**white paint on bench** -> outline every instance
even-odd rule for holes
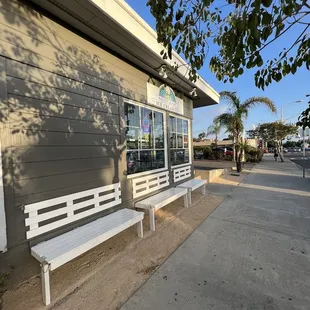
[[[169,171],[165,171],[160,173],[148,175],[149,176],[142,177],[135,179],[132,180],[133,192],[133,198],[137,198],[147,194],[158,190],[164,187],[169,186]]]
[[[207,181],[202,179],[195,178],[180,184],[180,185],[177,186],[177,188],[184,188],[188,189],[188,193],[189,205],[191,205],[192,201],[191,196],[191,192],[199,188],[200,187],[202,187],[202,194],[205,195],[206,191],[206,187]]]
[[[1,141],[0,144],[0,252],[6,252],[7,250],[7,242],[6,221],[4,199],[4,188],[3,173],[2,158]]]
[[[44,302],[47,306],[50,302],[50,293],[49,272],[55,269],[86,252],[105,241],[116,235],[126,229],[136,224],[138,225],[138,234],[142,239],[143,235],[143,228],[142,223],[145,213],[127,209],[123,209],[101,218],[61,235],[36,245],[31,248],[31,253],[41,264],[42,290]]]
[[[25,225],[30,227],[26,234],[27,238],[28,239],[47,232],[78,220],[104,210],[120,204],[121,202],[121,196],[120,183],[117,183],[105,186],[52,199],[47,200],[31,204],[25,206],[24,212],[30,216],[25,221]],[[44,221],[48,221],[48,223],[44,223]],[[49,210],[51,208],[54,210]]]
[[[191,177],[191,165],[183,167],[174,169],[173,172],[174,178],[174,182],[177,182],[187,178]]]
[[[163,207],[181,197],[184,196],[184,206],[188,208],[188,190],[185,188],[171,188],[169,189],[164,191],[136,203],[135,206],[136,208],[145,209],[149,210],[150,224],[150,230],[155,231],[155,211]]]

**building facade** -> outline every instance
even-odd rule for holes
[[[47,0],[22,1],[0,0],[0,102],[1,108],[0,130],[1,159],[0,172],[0,252],[0,258],[11,262],[10,252],[21,257],[30,256],[29,246],[124,207],[133,207],[135,201],[193,176],[192,161],[192,129],[193,109],[218,103],[219,95],[201,78],[194,83],[189,80],[185,61],[174,52],[172,60],[164,61],[160,55],[162,48],[156,41],[156,33],[122,0],[75,0],[69,1]],[[85,217],[81,216],[67,224],[27,239],[28,226],[24,223],[27,217],[24,212],[25,206],[107,185],[120,183],[122,203]],[[52,221],[43,222],[36,229],[52,224]],[[179,64],[179,70],[172,71],[170,65]]]

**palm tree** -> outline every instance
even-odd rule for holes
[[[215,122],[215,120],[212,125],[210,125],[207,129],[206,137],[208,137],[210,135],[214,135],[215,137],[215,144],[217,148],[218,138],[218,137],[220,133],[221,128],[221,124],[219,122]]]
[[[248,99],[241,103],[239,98],[235,92],[224,91],[220,93],[221,99],[227,100],[230,106],[229,111],[218,116],[214,120],[214,122],[219,123],[221,126],[226,127],[227,131],[233,135],[234,139],[235,159],[237,168],[237,172],[241,172],[241,167],[242,153],[241,144],[243,143],[242,134],[244,130],[244,121],[247,117],[250,109],[257,106],[262,104],[266,106],[269,110],[275,113],[276,112],[276,108],[272,100],[266,97],[252,97]]]

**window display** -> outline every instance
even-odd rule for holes
[[[182,164],[189,163],[189,152],[188,129],[188,121],[172,116],[169,117],[170,133],[170,153],[171,163],[173,166]]]
[[[125,129],[127,149],[127,175],[163,168],[165,167],[165,152],[164,147],[165,143],[164,126],[164,118],[163,113],[139,106],[133,104],[125,103]]]

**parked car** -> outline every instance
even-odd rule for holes
[[[226,147],[216,147],[218,148],[214,148],[211,150],[218,152],[220,152],[227,156],[233,155],[233,149],[230,147],[224,148]]]
[[[288,153],[288,149],[286,148],[284,148],[283,151],[284,153]]]
[[[223,153],[227,156],[233,156],[233,148],[229,147],[227,147],[226,150],[227,151]]]
[[[195,151],[194,155],[194,159],[203,159],[203,151],[201,150],[199,151]]]

